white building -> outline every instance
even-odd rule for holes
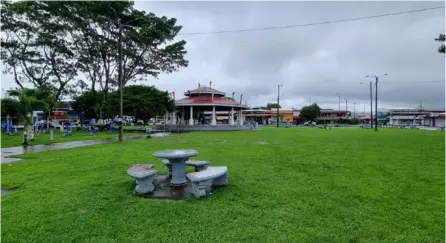
[[[445,109],[436,110],[432,110],[406,109],[389,109],[389,124],[394,125],[415,125],[437,127],[445,125]]]

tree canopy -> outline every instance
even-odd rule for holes
[[[123,109],[125,114],[133,116],[137,119],[147,121],[151,118],[160,115],[164,115],[168,111],[173,111],[174,107],[174,102],[168,93],[157,89],[153,86],[135,85],[130,85],[123,88]],[[98,107],[92,106],[92,104],[98,104],[102,101],[97,101],[94,96],[92,96],[91,92],[86,91],[82,95],[75,97],[75,101],[73,103],[73,108],[77,110],[83,111],[85,116],[90,117],[95,117],[98,113]],[[114,116],[119,113],[119,92],[115,91],[110,94],[106,104],[105,104],[107,116]]]
[[[1,116],[3,117],[7,117],[8,115],[11,117],[20,117],[19,110],[19,105],[20,105],[18,100],[10,98],[4,98],[2,99],[1,100]]]
[[[1,8],[2,48],[1,55],[3,63],[4,72],[13,74],[14,80],[19,87],[24,87],[24,83],[30,83],[37,87],[45,87],[53,92],[49,105],[51,110],[63,96],[78,93],[88,90],[95,96],[101,106],[94,108],[99,110],[99,117],[104,115],[109,94],[118,88],[118,77],[122,77],[123,86],[133,81],[142,81],[147,80],[147,76],[157,77],[161,73],[170,73],[188,65],[188,61],[183,58],[186,53],[184,40],[174,40],[181,28],[175,18],[161,17],[135,9],[133,1],[85,1],[81,2],[69,1],[18,1],[16,2],[3,2]],[[88,77],[83,80],[79,77]],[[121,56],[119,50],[123,50]],[[118,68],[122,63],[122,69]]]
[[[299,116],[303,118],[308,121],[313,121],[320,116],[320,107],[315,103],[309,106],[304,106],[300,112]]]
[[[276,108],[281,108],[281,106],[276,103],[266,103],[268,104],[264,107],[261,107],[261,109],[267,110],[278,109]]]
[[[444,55],[445,51],[445,45],[444,43],[446,39],[446,35],[444,34],[439,34],[439,37],[435,39],[436,41],[441,42],[443,43],[439,46],[438,51],[439,53],[443,53]]]

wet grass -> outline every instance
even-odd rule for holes
[[[99,139],[110,138],[118,136],[117,131],[110,133],[109,131],[105,131],[97,133],[98,134],[91,135],[87,132],[83,131],[73,131],[71,136],[64,137],[62,132],[58,130],[54,132],[54,140],[50,140],[50,136],[49,133],[39,134],[35,135],[35,141],[28,141],[29,145],[48,144],[58,143],[63,142],[77,141]],[[1,148],[7,148],[12,147],[21,146],[23,139],[23,134],[21,132],[13,136],[10,136],[4,133],[1,134]],[[138,133],[132,132],[126,133],[124,129],[124,135],[138,135]]]
[[[285,129],[265,128],[255,132],[198,132],[163,138],[138,140],[65,150],[24,155],[28,160],[20,163],[2,166],[2,188],[20,188],[13,193],[2,197],[2,241],[7,242],[393,242],[444,242],[444,212],[444,132],[383,129],[377,132],[357,129]],[[229,186],[214,191],[209,198],[180,201],[151,200],[138,198],[133,195],[134,183],[126,173],[127,168],[136,163],[154,163],[161,173],[165,172],[162,164],[150,155],[155,151],[170,148],[194,148],[200,152],[198,159],[207,159],[214,165],[228,165]]]

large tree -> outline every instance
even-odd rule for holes
[[[79,59],[77,53],[73,51],[73,40],[67,36],[67,27],[59,22],[59,16],[54,14],[54,10],[50,2],[32,1],[20,1],[18,2],[8,3],[2,4],[1,22],[2,32],[2,60],[5,65],[4,71],[9,72],[13,74],[14,80],[19,87],[23,87],[24,83],[31,83],[34,87],[52,90],[54,94],[49,102],[50,110],[52,110],[60,98],[64,95],[69,94],[75,85],[74,81],[78,73]]]
[[[83,114],[86,118],[96,118],[100,117],[101,114],[102,116],[101,110],[103,106],[102,93],[102,91],[93,93],[89,91],[85,91],[79,95],[75,96],[74,95],[74,100],[72,104],[72,107],[74,110],[82,112]],[[107,116],[107,113],[102,115]]]
[[[133,116],[137,119],[140,119],[147,123],[150,119],[159,115],[165,115],[166,111],[172,112],[174,108],[174,101],[166,91],[162,91],[157,89],[153,86],[135,85],[131,85],[123,88],[123,108],[124,114]],[[119,114],[119,96],[118,92],[113,92],[110,96],[108,104],[109,109],[108,110],[108,114]]]
[[[101,95],[100,116],[103,116],[109,93],[117,88],[119,77],[121,77],[123,86],[132,81],[146,80],[147,76],[157,77],[161,73],[170,73],[189,64],[184,58],[185,53],[185,40],[177,41],[173,40],[181,29],[174,18],[158,17],[152,13],[148,13],[134,9],[134,1],[93,1],[74,2],[70,1],[45,2],[41,1],[21,1],[2,4],[2,30],[4,34],[2,40],[2,59],[5,65],[4,71],[14,74],[16,83],[22,88],[24,82],[29,82],[38,87],[42,85],[51,85],[56,89],[55,102],[63,95],[75,89],[82,91],[88,89],[94,96]],[[76,79],[80,73],[87,77],[87,81]],[[96,88],[103,92],[96,94]],[[122,70],[118,67],[122,62]]]
[[[438,49],[439,54],[440,53],[443,53],[444,55],[445,51],[445,45],[444,43],[446,38],[445,34],[439,34],[439,37],[434,40],[441,42],[442,42],[442,43]]]
[[[309,106],[304,106],[301,110],[299,116],[303,118],[308,121],[315,121],[320,115],[320,107],[315,103]]]
[[[146,80],[147,76],[157,77],[161,72],[170,73],[188,65],[188,62],[184,59],[186,42],[184,40],[174,41],[175,37],[181,29],[174,18],[158,17],[152,13],[148,13],[134,9],[131,1],[125,2],[75,2],[69,5],[65,5],[66,16],[65,21],[73,25],[71,34],[76,40],[76,47],[82,61],[81,68],[92,82],[89,89],[94,94],[97,88],[100,88],[104,106],[107,102],[109,92],[118,87],[119,76],[124,87],[128,82]],[[77,13],[73,21],[72,12]],[[121,74],[119,67],[122,62]],[[102,105],[101,113],[105,111]],[[122,50],[121,56],[119,50]]]
[[[151,117],[152,118],[158,115],[164,115],[168,111],[173,111],[174,107],[174,101],[167,92],[156,89],[154,86],[136,85],[130,85],[123,88],[123,110],[125,115],[130,115],[147,123]],[[99,109],[102,105],[102,99],[98,99],[98,96],[93,96],[91,92],[87,91],[82,94],[82,95],[75,97],[73,104],[74,109],[84,112],[84,115],[88,117],[96,117],[99,113]],[[113,117],[119,114],[119,104],[120,100],[118,90],[110,93],[106,104],[104,105],[106,109],[104,113],[106,117]]]

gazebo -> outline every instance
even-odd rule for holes
[[[195,89],[187,91],[183,94],[187,97],[175,101],[176,111],[171,121],[171,125],[177,123],[175,117],[181,117],[179,124],[192,126],[197,125],[208,125],[215,126],[218,124],[223,124],[231,126],[243,125],[242,110],[248,108],[247,106],[242,104],[242,95],[240,96],[240,100],[236,101],[233,96],[228,98],[224,92],[206,86],[200,85]]]

